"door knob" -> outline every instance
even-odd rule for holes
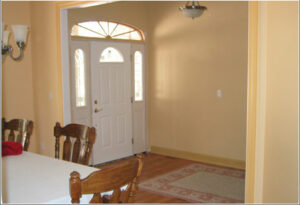
[[[103,110],[104,109],[99,109],[95,108],[94,112],[97,113]]]

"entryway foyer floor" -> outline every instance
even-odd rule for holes
[[[139,182],[141,183],[147,180],[179,169],[185,167],[189,165],[196,166],[194,165],[201,164],[194,161],[187,160],[171,157],[159,155],[158,154],[146,153],[144,160],[144,165],[141,176]],[[170,196],[166,195],[157,194],[139,189],[136,196],[135,201],[137,203],[189,203],[188,201]],[[107,166],[117,165],[121,162],[130,158],[122,159],[100,165],[96,167],[103,168]],[[242,177],[245,173],[241,170],[236,172],[240,173]]]
[[[169,172],[183,167],[193,163],[195,163],[195,162],[187,160],[170,157],[154,154],[150,153],[146,153],[148,154],[145,154],[143,170],[139,181],[142,182],[149,179]],[[169,197],[164,196],[147,192],[140,190],[137,193],[135,201],[137,203],[188,203],[188,202],[180,199]],[[108,166],[119,163],[123,160],[127,160],[126,159],[122,159],[116,161],[110,162],[103,165],[101,165],[97,166],[102,168]]]

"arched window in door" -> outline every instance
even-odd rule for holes
[[[124,62],[124,60],[122,54],[116,49],[112,47],[108,47],[104,49],[101,54],[99,61],[101,63],[119,63]]]
[[[118,22],[106,21],[86,21],[88,22],[83,22],[75,24],[72,28],[71,35],[71,36],[84,37],[99,38],[106,39],[127,40],[140,41],[144,41],[144,36],[142,31],[135,27],[124,24]]]

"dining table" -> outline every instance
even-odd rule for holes
[[[71,202],[69,187],[70,172],[76,171],[80,173],[80,178],[83,179],[93,172],[101,170],[97,168],[66,161],[34,153],[23,151],[23,153],[19,155],[2,156],[2,195],[1,202],[6,203],[50,204],[70,204]],[[92,196],[93,195],[83,195],[80,201],[82,203],[88,203]]]

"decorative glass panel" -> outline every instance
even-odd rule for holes
[[[76,100],[76,106],[79,107],[86,106],[86,101],[85,82],[85,71],[84,52],[80,49],[76,49],[75,52],[74,56],[75,60],[75,87],[76,97],[75,102]]]
[[[118,25],[117,23],[109,22],[108,25],[108,34],[111,35],[113,34],[115,29]]]
[[[71,36],[91,37],[98,38],[114,39],[131,40],[135,40],[139,41],[144,40],[143,37],[142,32],[138,29],[131,26],[126,25],[115,22],[103,21],[89,21],[87,22],[82,22],[74,25],[72,28]]]
[[[109,25],[108,27],[108,22],[106,22],[100,21],[99,23],[103,32],[107,35],[109,34],[109,28],[108,30]]]
[[[90,37],[101,38],[101,35],[97,33],[86,29],[78,25],[74,25],[76,26],[73,26],[72,31],[73,33],[77,33],[78,36],[83,36]]]
[[[120,34],[128,32],[133,31],[133,29],[127,26],[123,25],[121,25],[119,24],[115,30],[114,33],[115,37],[116,35],[120,35]]]
[[[104,32],[102,30],[98,22],[85,22],[81,23],[78,23],[78,26],[83,30],[89,31],[94,33],[99,36],[105,37],[106,36]],[[84,33],[80,34],[83,35],[84,35]]]
[[[130,38],[134,40],[140,40],[140,36],[138,32],[136,31],[129,33],[131,34]]]
[[[117,63],[124,62],[124,60],[122,54],[116,49],[112,47],[106,47],[108,48],[104,49],[99,60],[99,62],[104,63],[109,63],[107,62],[113,63]]]
[[[135,89],[135,101],[142,101],[143,99],[143,71],[142,66],[143,68],[142,61],[142,53],[140,51],[136,51],[134,57],[134,71]]]
[[[125,40],[130,38],[130,33],[127,33],[123,34],[119,36],[115,37],[119,39],[124,39]]]

